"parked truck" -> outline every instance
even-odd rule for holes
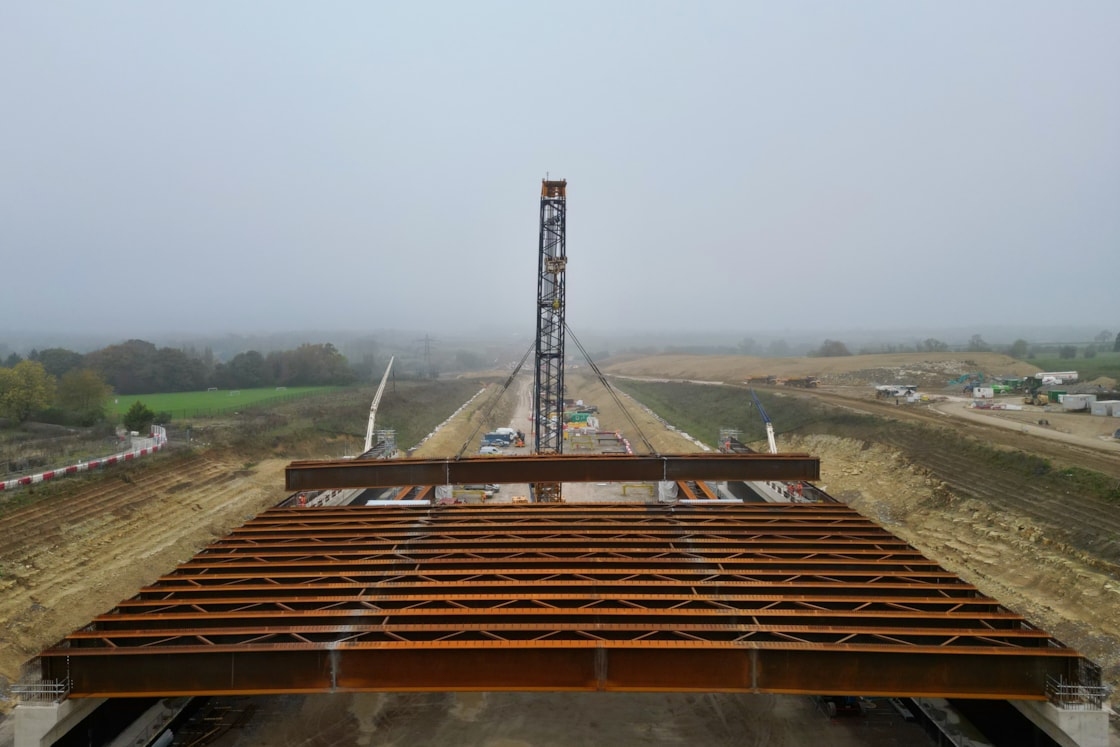
[[[1034,374],[1034,378],[1044,383],[1052,383],[1057,384],[1070,383],[1074,383],[1078,381],[1078,371],[1064,371],[1062,372],[1039,372]]]
[[[514,439],[507,433],[495,431],[487,433],[482,437],[482,446],[503,447],[510,447]]]

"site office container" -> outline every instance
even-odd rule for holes
[[[1115,416],[1120,415],[1120,400],[1103,400],[1091,403],[1090,408],[1090,414],[1094,416]]]
[[[1091,405],[1096,402],[1096,394],[1066,394],[1062,399],[1062,409],[1065,411],[1084,411],[1089,410]]]

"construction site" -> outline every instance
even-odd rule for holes
[[[12,690],[19,702],[10,721],[15,747],[57,744],[153,745],[472,744],[491,746],[592,744],[863,745],[1019,744],[1106,747],[1119,743],[1109,725],[1111,661],[1103,663],[998,598],[959,568],[914,546],[901,519],[884,519],[868,488],[854,495],[817,449],[836,446],[807,438],[782,441],[754,388],[790,387],[801,397],[839,397],[819,374],[739,379],[768,436],[762,444],[746,444],[732,427],[708,445],[666,423],[611,383],[565,324],[567,182],[545,179],[540,192],[535,341],[506,380],[453,418],[470,424],[404,453],[375,420],[389,370],[374,397],[363,452],[346,458],[290,461],[268,467],[283,484],[254,484],[255,497],[220,519],[184,559],[189,542],[151,540],[171,552],[112,556],[115,565],[152,565],[131,591],[108,606],[78,608],[90,615],[28,662]],[[510,423],[489,431],[472,416],[499,401],[512,402]],[[100,512],[98,495],[79,506],[57,507],[60,524],[70,511]],[[45,520],[39,509],[9,514],[5,525]],[[187,486],[211,469],[200,456],[181,480]],[[214,461],[213,484],[231,492],[220,465]],[[565,362],[575,359],[591,371],[568,377]],[[157,532],[155,507],[138,531]]]

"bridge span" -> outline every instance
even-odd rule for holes
[[[1084,658],[851,509],[839,504],[712,504],[574,504],[297,508],[270,509],[41,654],[44,679],[68,682],[72,697],[348,691],[499,691],[504,690],[705,691],[1044,699],[1047,680],[1076,681]]]

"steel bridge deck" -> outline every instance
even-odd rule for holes
[[[656,690],[928,695],[997,698],[1043,698],[1045,677],[1067,675],[1080,661],[1079,655],[844,505],[740,505],[554,504],[438,507],[270,509],[41,655],[44,678],[70,680],[74,696],[430,690]]]

